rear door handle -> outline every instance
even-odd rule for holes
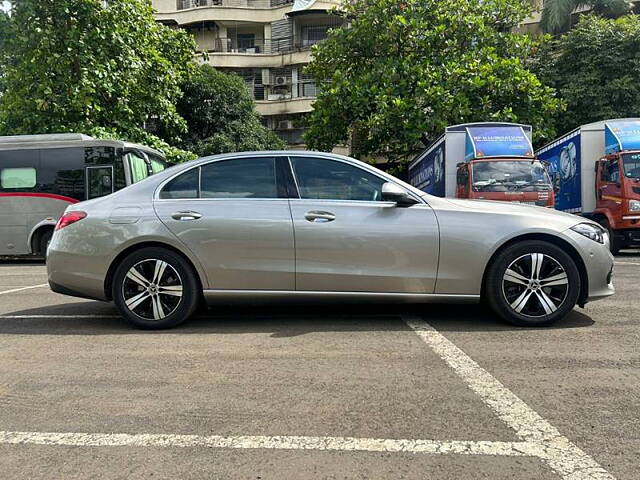
[[[192,211],[182,211],[180,212],[176,212],[171,215],[171,216],[174,220],[183,221],[188,221],[200,219],[202,216],[200,213]]]
[[[333,221],[336,217],[334,213],[323,211],[310,211],[305,214],[305,219],[308,221],[318,223],[324,223]]]

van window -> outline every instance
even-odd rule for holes
[[[151,155],[150,160],[153,174],[159,173],[165,170],[166,168],[166,163],[162,160],[152,156]]]
[[[139,156],[134,153],[129,153],[128,157],[131,173],[131,179],[132,183],[136,183],[143,180],[149,176],[148,164],[144,158]]]
[[[36,187],[36,168],[5,168],[0,171],[0,184],[3,189],[24,189]]]
[[[38,171],[39,192],[50,193],[66,196],[78,200],[85,200],[85,172],[84,168],[85,158],[84,148],[78,147],[73,148],[58,148],[42,149],[40,156],[40,165]]]

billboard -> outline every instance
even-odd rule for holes
[[[521,126],[488,125],[486,126],[475,126],[466,128],[466,148],[465,161],[469,161],[476,158],[489,157],[522,156],[533,156],[533,148],[530,140]]]
[[[411,185],[425,192],[435,196],[445,197],[445,142],[443,141],[436,147],[431,150],[417,162],[412,165],[409,170],[409,180]]]
[[[542,151],[538,152],[538,158],[549,163],[549,173],[554,178],[559,178],[560,186],[560,192],[556,195],[555,205],[555,209],[571,213],[577,213],[582,211],[581,185],[581,137],[579,132],[575,134],[548,148]]]
[[[605,123],[605,154],[609,154],[627,150],[640,150],[640,122],[636,121],[614,121]]]

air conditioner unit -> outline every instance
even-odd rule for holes
[[[278,125],[277,130],[291,130],[294,128],[293,121],[291,120],[281,120],[283,121],[279,121],[277,125]]]
[[[277,76],[276,75],[274,84],[277,86],[282,86],[287,85],[288,81],[286,76]]]

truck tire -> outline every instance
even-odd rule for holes
[[[598,218],[596,221],[604,228],[607,230],[609,236],[610,244],[610,250],[613,255],[617,255],[622,247],[623,247],[622,243],[619,238],[615,235],[615,231],[611,227],[607,219],[605,218]]]
[[[581,288],[580,274],[573,258],[559,247],[548,242],[532,240],[510,245],[497,255],[487,270],[485,294],[492,309],[502,318],[513,325],[538,327],[547,326],[566,316],[576,306]]]

